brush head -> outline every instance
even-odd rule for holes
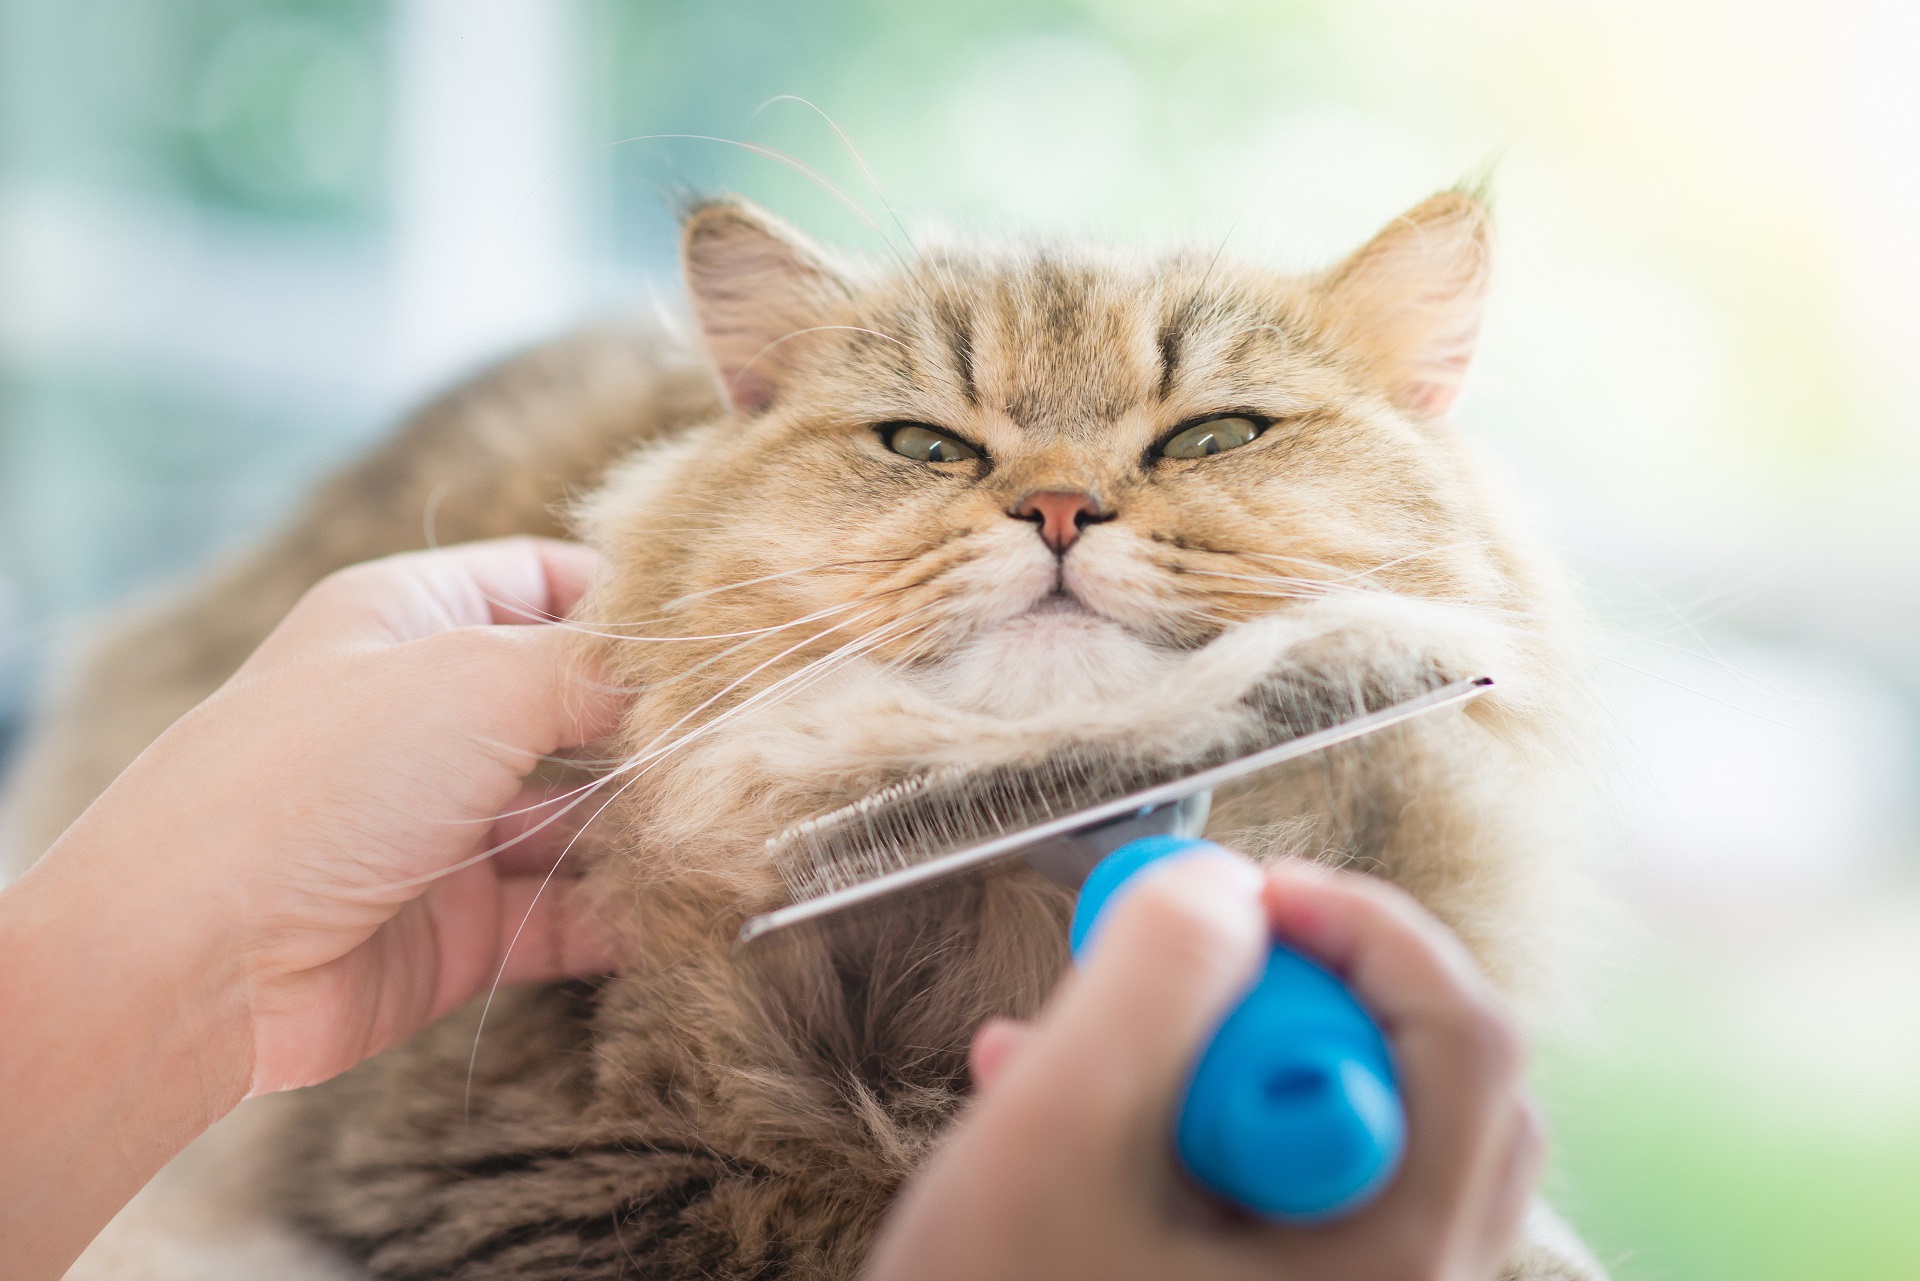
[[[1128,840],[1151,834],[1197,835],[1204,824],[1212,787],[1477,697],[1493,684],[1484,676],[1441,686],[1399,701],[1370,700],[1359,690],[1338,698],[1260,687],[1248,697],[1247,729],[1186,753],[1147,756],[1108,742],[1071,743],[1040,759],[975,770],[950,768],[917,775],[836,810],[791,827],[768,841],[768,857],[794,899],[790,907],[750,920],[741,937],[747,942],[804,921],[823,919],[955,876],[1021,862],[1074,889],[1098,860]]]
[[[1043,759],[976,770],[955,767],[918,775],[790,828],[768,841],[768,855],[794,902],[817,898],[1082,810],[1218,762],[1219,752],[1191,761],[1153,761],[1125,758],[1098,744],[1074,744]]]

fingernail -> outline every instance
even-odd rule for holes
[[[1267,870],[1264,901],[1275,924],[1289,935],[1308,939],[1319,936],[1325,923],[1325,915],[1316,899],[1316,892],[1332,883],[1334,872],[1323,865],[1305,860],[1290,860]]]
[[[1265,878],[1260,868],[1245,857],[1218,846],[1174,856],[1148,873],[1156,892],[1228,930],[1238,932],[1265,915],[1258,902]]]
[[[1178,854],[1166,860],[1165,867],[1190,869],[1179,874],[1218,893],[1240,895],[1257,893],[1265,879],[1265,872],[1249,859],[1223,846],[1208,843],[1189,852]]]

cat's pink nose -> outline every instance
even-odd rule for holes
[[[1064,554],[1087,524],[1110,519],[1110,514],[1103,512],[1097,499],[1091,494],[1074,491],[1038,491],[1025,496],[1010,512],[1015,518],[1035,522],[1043,540],[1058,555]]]

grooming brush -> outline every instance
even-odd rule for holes
[[[933,771],[791,828],[769,841],[769,854],[795,901],[751,920],[741,929],[741,947],[752,950],[901,916],[909,896],[938,891],[958,880],[1027,868],[1078,893],[1070,943],[1080,956],[1103,910],[1137,873],[1159,860],[1199,846],[1214,788],[1474,699],[1493,685],[1483,676],[1449,684],[1406,700],[1260,744],[1241,743],[1210,756],[1174,764],[1133,759],[1099,748],[1069,749],[1039,767]],[[1203,1188],[1255,1215],[1283,1222],[1318,1222],[1352,1212],[1381,1190],[1397,1167],[1404,1142],[1404,1117],[1385,1038],[1337,977],[1276,943],[1256,981],[1208,1040],[1183,1091],[1173,1138],[1183,1165]]]

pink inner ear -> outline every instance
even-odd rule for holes
[[[751,365],[728,376],[724,374],[728,399],[739,413],[748,416],[758,415],[770,408],[775,398],[777,389],[774,379],[762,372],[757,365]]]
[[[1459,193],[1442,193],[1394,221],[1329,275],[1329,291],[1343,341],[1352,345],[1379,379],[1396,405],[1431,417],[1446,414],[1458,397],[1477,342],[1491,256],[1483,209]]]
[[[730,403],[743,415],[761,414],[775,402],[792,354],[782,349],[784,342],[818,324],[825,309],[847,292],[834,271],[798,234],[768,218],[729,207],[698,215],[689,224],[683,249],[685,273],[691,299],[715,370]]]
[[[1423,299],[1423,311],[1443,316],[1454,311],[1453,323],[1434,332],[1408,362],[1408,377],[1400,392],[1401,403],[1419,412],[1434,416],[1444,415],[1459,395],[1476,347],[1480,324],[1480,299],[1476,293],[1455,289]]]
[[[1432,416],[1443,416],[1455,401],[1462,388],[1472,355],[1471,342],[1444,355],[1423,361],[1402,391],[1402,399],[1410,408]]]
[[[1430,416],[1439,417],[1444,415],[1457,397],[1461,386],[1456,382],[1423,382],[1411,383],[1403,393],[1409,408]]]

